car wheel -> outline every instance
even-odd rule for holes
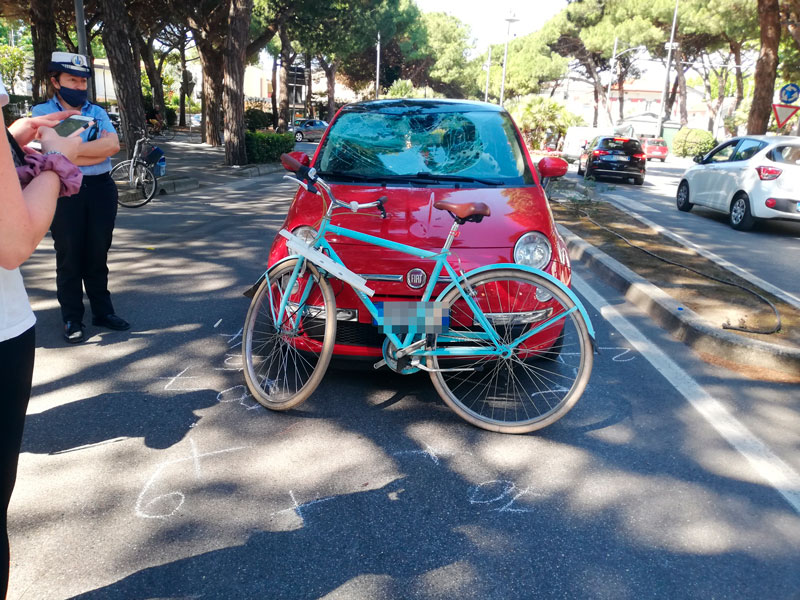
[[[641,177],[635,177],[633,180],[635,185],[639,186],[643,185],[644,181],[644,177],[643,176]]]
[[[689,184],[684,180],[679,185],[676,197],[676,204],[679,211],[687,212],[692,209],[693,205],[689,200]]]
[[[296,142],[302,142],[303,140],[303,133],[301,132],[296,132],[294,137],[295,137]]]
[[[577,168],[577,173],[579,176],[584,174],[584,171],[581,166],[581,162],[579,158]]]
[[[665,158],[662,158],[660,159],[663,164],[665,162]]]
[[[729,218],[729,223],[733,229],[742,231],[751,230],[755,222],[755,218],[752,216],[749,204],[749,200],[746,194],[741,193],[734,197],[730,207]]]
[[[647,157],[647,159],[646,159],[648,162],[652,160],[652,157]]]
[[[594,175],[592,173],[588,164],[588,162],[583,173],[584,180],[594,179]]]

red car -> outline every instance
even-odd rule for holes
[[[480,223],[464,223],[452,247],[451,264],[463,272],[490,263],[516,262],[545,270],[569,286],[572,272],[565,243],[556,230],[541,178],[564,176],[568,163],[556,157],[545,157],[534,167],[518,129],[505,109],[487,103],[434,99],[391,99],[346,105],[339,111],[323,137],[311,162],[301,153],[292,153],[313,165],[341,202],[372,202],[383,196],[388,219],[369,211],[354,213],[342,211],[335,213],[331,223],[428,250],[440,250],[454,221],[449,214],[432,206],[441,199],[456,203],[481,202],[489,205],[492,214]],[[421,297],[434,263],[329,234],[328,239],[348,268],[363,276],[375,291],[373,301],[412,301]],[[380,357],[384,337],[349,286],[333,280],[337,310],[336,357]],[[299,187],[282,227],[309,241],[325,209],[320,197]],[[269,267],[287,256],[286,239],[277,235],[269,253]]]
[[[653,138],[651,139],[642,139],[641,142],[643,150],[647,160],[655,159],[659,159],[664,163],[668,155],[668,148],[667,144],[663,139],[657,138]]]

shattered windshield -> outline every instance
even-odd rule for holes
[[[452,180],[477,180],[507,185],[533,183],[515,128],[507,114],[493,111],[417,111],[357,111],[341,113],[332,126],[320,152],[317,167],[324,177],[347,176],[361,180],[397,179],[406,176],[411,179],[417,177],[431,179],[430,175],[447,176]]]

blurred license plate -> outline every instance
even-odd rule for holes
[[[628,161],[631,159],[627,156],[612,155],[611,157],[610,155],[610,159],[614,161]]]

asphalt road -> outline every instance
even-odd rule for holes
[[[727,223],[727,215],[696,206],[688,213],[678,211],[675,205],[675,196],[681,175],[692,163],[686,160],[670,157],[666,163],[648,162],[645,183],[642,187],[612,179],[602,180],[610,188],[601,195],[624,209],[635,213],[680,236],[685,241],[739,269],[741,275],[767,289],[800,306],[800,280],[797,276],[798,271],[797,258],[800,254],[800,222],[770,220],[759,222],[751,232],[734,231]],[[576,166],[572,165],[568,177],[577,179]]]
[[[753,382],[702,363],[577,264],[575,288],[587,301],[601,348],[587,392],[570,414],[544,431],[521,437],[482,432],[460,420],[437,397],[427,376],[343,369],[331,370],[317,392],[301,408],[281,414],[265,411],[247,395],[240,369],[241,326],[249,303],[241,294],[263,271],[268,247],[282,220],[293,188],[276,175],[176,196],[161,196],[142,209],[120,212],[111,258],[112,292],[118,313],[133,323],[129,333],[88,328],[88,342],[75,348],[63,345],[55,296],[52,245],[46,240],[25,268],[25,278],[39,321],[35,379],[16,491],[11,506],[12,578],[9,599],[254,598],[430,599],[599,598],[797,598],[800,591],[800,403],[795,386]]]

